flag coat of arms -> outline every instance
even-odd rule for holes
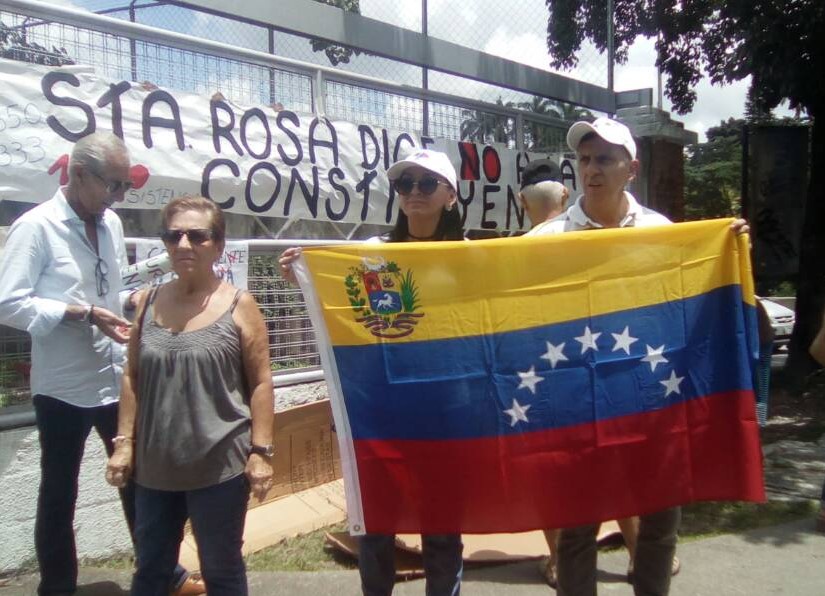
[[[310,311],[325,369],[342,458],[351,533],[495,533],[570,526],[630,516],[700,500],[764,500],[760,445],[755,415],[752,368],[757,348],[755,305],[746,237],[732,234],[729,219],[657,227],[477,241],[353,245],[305,249],[295,268]]]

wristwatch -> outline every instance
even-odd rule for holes
[[[274,453],[274,448],[272,444],[264,445],[263,446],[259,445],[251,444],[250,447],[250,454],[257,454],[269,458],[273,457]]]

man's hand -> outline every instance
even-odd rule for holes
[[[273,471],[270,460],[257,453],[254,453],[249,456],[245,471],[253,495],[261,503],[272,486]]]
[[[735,219],[731,224],[731,230],[737,235],[749,233],[750,230],[747,221],[744,219]]]
[[[101,307],[94,306],[91,315],[91,323],[95,325],[106,335],[118,343],[124,344],[128,342],[130,333],[131,323],[127,320],[116,315],[110,311]]]

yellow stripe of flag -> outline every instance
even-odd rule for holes
[[[332,345],[360,345],[386,341],[424,341],[513,331],[692,297],[726,285],[742,284],[746,302],[754,304],[747,236],[736,237],[730,230],[730,219],[647,228],[616,229],[568,233],[552,236],[508,238],[470,242],[443,242],[352,245],[305,249],[303,253],[322,307]],[[365,314],[377,315],[371,308],[365,276],[380,284],[379,293],[399,290],[405,279],[418,291],[413,330],[405,336],[381,340],[365,323]],[[363,308],[357,312],[359,300],[363,301]]]

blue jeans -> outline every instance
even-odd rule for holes
[[[459,596],[463,566],[463,546],[460,534],[445,534],[443,535],[422,535],[422,552],[426,581],[425,592],[427,596]],[[367,534],[360,538],[359,557],[359,568],[364,596],[389,596],[392,592],[395,580],[395,535]]]
[[[117,433],[117,403],[88,408],[75,406],[48,396],[35,395],[33,399],[41,453],[41,480],[38,497],[35,527],[35,546],[40,572],[39,595],[71,593],[76,590],[78,570],[73,522],[78,491],[78,477],[87,438],[93,427],[102,440],[108,456],[114,451],[111,440]],[[128,528],[134,542],[134,520],[135,516],[134,485],[130,484],[119,493]],[[183,568],[177,566],[169,585],[176,587],[184,582],[187,574]]]
[[[242,474],[227,481],[201,489],[186,491],[163,491],[136,485],[136,527],[135,532],[137,559],[131,590],[132,596],[168,596],[170,582],[179,553],[185,522],[190,517],[200,560],[201,573],[209,596],[247,596],[248,590],[245,566],[241,552],[249,489],[246,477]]]

